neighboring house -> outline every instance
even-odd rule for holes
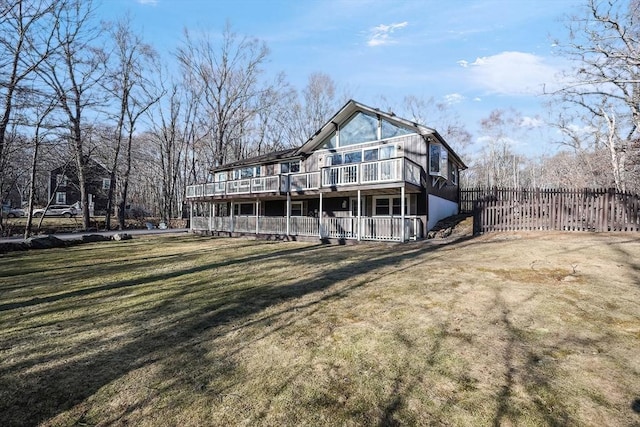
[[[58,167],[50,171],[48,196],[50,201],[53,196],[53,204],[64,204],[68,205],[79,204],[81,199],[77,169],[74,162]],[[90,215],[104,215],[106,212],[110,182],[110,171],[104,166],[93,160],[89,159],[86,168],[86,179],[87,191],[89,203]]]
[[[187,200],[191,205],[191,229],[215,234],[228,233],[232,235],[259,234],[278,236],[309,236],[325,239],[404,241],[422,238],[440,219],[458,213],[459,191],[459,172],[467,166],[435,130],[361,104],[351,100],[314,135],[300,147],[230,163],[212,170],[213,182],[187,186]]]

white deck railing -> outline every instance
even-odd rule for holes
[[[321,220],[314,217],[295,217],[291,216],[289,224],[289,236],[318,236],[318,238],[355,239],[381,241],[402,241],[402,218],[396,217],[361,217],[359,222],[357,217],[326,217]],[[191,229],[199,231],[249,233],[287,235],[287,217],[260,217],[243,215],[231,217],[214,217],[210,218],[205,216],[193,217],[191,223]],[[404,223],[404,240],[413,240],[421,238],[421,220],[417,217],[406,217]]]
[[[322,169],[322,186],[327,187],[351,185],[384,183],[387,182],[398,182],[405,181],[416,185],[420,185],[421,166],[406,158],[394,158],[370,162],[331,166]]]
[[[314,189],[318,189],[320,186],[320,172],[310,172],[306,173],[297,173],[289,175],[289,190],[293,192],[297,192]]]
[[[321,171],[260,177],[193,185],[187,186],[186,193],[187,198],[248,194],[256,194],[272,192],[278,193],[293,192],[302,192],[308,190],[316,190],[322,187],[384,183],[391,182],[408,182],[419,186],[422,168],[414,162],[405,158],[394,158],[383,160],[325,167]]]

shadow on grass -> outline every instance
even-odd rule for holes
[[[344,292],[366,285],[367,281],[360,281],[339,293],[330,293],[330,288],[339,281],[407,260],[438,248],[425,245],[396,245],[393,249],[373,259],[365,259],[339,267],[330,268],[313,278],[298,281],[286,286],[264,285],[259,283],[232,291],[224,298],[217,298],[199,309],[188,311],[168,326],[149,330],[127,340],[121,347],[103,349],[104,343],[95,343],[85,357],[72,357],[74,350],[70,349],[67,357],[57,357],[65,360],[31,359],[30,366],[23,366],[15,373],[16,365],[0,370],[0,389],[5,390],[0,405],[0,420],[3,425],[37,425],[77,405],[117,378],[158,360],[211,328],[239,321],[250,321],[253,315],[273,305],[296,299],[313,292],[329,291],[320,301],[344,296]],[[331,246],[316,245],[305,247],[296,247],[243,257],[233,258],[170,272],[153,274],[153,264],[148,275],[135,279],[114,282],[19,302],[2,304],[0,310],[8,311],[67,301],[63,309],[72,310],[77,299],[101,292],[137,287],[205,271],[215,272],[217,268],[263,262],[284,257],[293,257],[303,269],[306,258],[331,257]],[[172,300],[144,312],[145,319],[163,318],[172,307]],[[185,288],[184,295],[193,291]],[[173,306],[173,310],[185,308]]]
[[[83,402],[102,388],[128,373],[173,356],[164,368],[169,373],[189,364],[183,358],[209,363],[210,375],[224,375],[236,368],[229,359],[208,360],[204,349],[198,346],[198,339],[211,329],[231,325],[230,329],[246,327],[256,323],[268,324],[273,319],[286,313],[347,296],[356,289],[365,286],[370,280],[367,276],[385,267],[405,265],[424,254],[443,249],[448,246],[417,243],[393,246],[388,250],[377,251],[372,257],[363,257],[344,264],[332,262],[332,247],[320,245],[290,248],[246,256],[236,257],[164,273],[153,272],[153,268],[160,268],[166,259],[150,263],[150,273],[137,279],[119,281],[14,303],[0,305],[0,310],[6,311],[24,309],[48,303],[66,303],[70,311],[80,298],[106,291],[131,289],[207,271],[216,274],[216,269],[232,266],[258,264],[285,258],[295,267],[303,269],[306,263],[324,263],[328,266],[314,277],[296,280],[287,285],[257,281],[253,284],[223,291],[217,297],[207,301],[199,301],[209,283],[192,283],[152,307],[141,311],[136,321],[149,324],[149,319],[159,321],[173,314],[171,321],[127,337],[122,345],[112,348],[98,342],[90,344],[83,357],[74,357],[75,348],[56,356],[58,363],[44,363],[45,357],[31,361],[30,365],[18,364],[0,370],[0,396],[0,421],[2,425],[38,425]],[[495,423],[499,426],[513,406],[511,399],[514,379],[511,365],[515,349],[521,345],[517,332],[509,322],[508,309],[503,307],[503,323],[510,336],[505,352],[506,382],[498,397]],[[378,425],[395,425],[398,421],[396,415],[405,404],[405,397],[421,379],[408,380],[399,376],[382,409]],[[291,302],[318,291],[322,295],[310,302],[302,302],[265,316],[256,316],[262,311],[285,302]],[[434,365],[450,326],[445,322],[432,347],[430,364]],[[538,387],[548,387],[548,377],[535,368],[535,356],[527,366]],[[553,426],[567,419],[561,407],[561,412],[549,416],[546,420]],[[113,422],[136,410],[135,405],[118,414]],[[467,237],[450,243],[474,244]],[[334,285],[345,280],[353,281],[335,290]],[[293,317],[281,328],[297,320]],[[291,381],[299,372],[291,371]],[[86,421],[81,417],[75,423],[81,424]],[[547,409],[537,406],[539,411],[546,413]],[[195,302],[201,302],[194,308],[188,307]],[[278,327],[265,333],[274,333]],[[200,385],[193,384],[197,392]],[[497,300],[498,305],[505,302]]]

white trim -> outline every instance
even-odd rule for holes
[[[402,210],[400,215],[393,215],[393,199],[397,198],[401,200],[402,195],[382,195],[380,196],[373,196],[372,211],[372,217],[402,217]],[[389,213],[384,215],[378,215],[376,211],[376,201],[381,199],[385,199],[389,200]],[[409,215],[411,204],[411,200],[409,196],[405,194],[404,197],[405,201],[404,206],[405,210],[404,215]],[[402,209],[402,199],[401,201],[401,211]]]

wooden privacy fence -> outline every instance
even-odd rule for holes
[[[474,217],[474,232],[478,233],[498,231],[531,230],[589,231],[601,232],[612,231],[640,231],[640,195],[623,192],[619,192],[613,189],[582,189],[578,190],[558,189],[522,189],[493,188],[461,190],[461,211],[468,212],[471,204]]]

